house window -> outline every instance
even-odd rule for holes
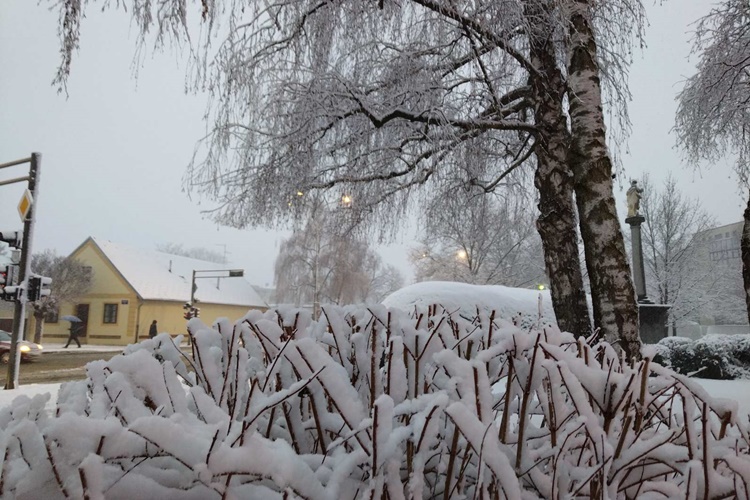
[[[118,304],[104,304],[104,310],[103,323],[110,324],[117,323]]]
[[[58,323],[59,319],[58,320],[59,311],[57,307],[47,311],[44,318],[45,323]]]

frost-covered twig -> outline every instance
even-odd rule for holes
[[[126,355],[88,365],[88,380],[63,385],[53,412],[44,412],[45,397],[20,397],[0,412],[2,457],[0,484],[4,496],[86,497],[131,495],[136,491],[156,497],[281,498],[291,496],[314,499],[395,498],[556,498],[560,497],[627,498],[652,496],[709,498],[747,494],[750,444],[746,420],[738,415],[736,405],[712,398],[695,383],[647,359],[636,364],[625,363],[609,345],[576,339],[551,327],[530,332],[492,315],[464,317],[435,305],[411,313],[379,307],[326,307],[318,322],[294,310],[251,312],[232,327],[224,320],[212,328],[192,321],[197,359],[185,362],[158,337],[128,348]]]

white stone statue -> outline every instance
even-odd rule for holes
[[[631,186],[626,193],[628,210],[627,217],[634,217],[638,215],[640,203],[641,195],[643,188],[638,187],[636,179],[631,181]]]

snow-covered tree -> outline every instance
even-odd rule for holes
[[[57,255],[54,250],[45,250],[44,252],[32,255],[31,262],[31,273],[52,278],[50,288],[51,292],[49,296],[43,297],[39,300],[34,302],[29,302],[35,321],[34,343],[41,343],[43,335],[43,326],[47,317],[51,315],[57,315],[61,303],[74,303],[78,298],[87,293],[91,286],[93,275],[91,268],[72,258]]]
[[[441,193],[436,196],[423,216],[423,236],[418,247],[411,252],[410,259],[415,269],[416,281],[436,280],[457,281],[475,284],[498,284],[516,287],[526,287],[546,280],[541,244],[534,226],[534,217],[531,203],[524,195],[508,192],[501,197],[494,194],[488,195],[475,189],[458,187],[466,191],[457,196],[450,193]]]
[[[612,194],[612,162],[606,147],[600,78],[610,83],[609,103],[628,100],[622,78],[632,34],[643,20],[639,0],[611,0],[595,3],[585,0],[508,0],[457,5],[444,0],[316,2],[284,0],[272,3],[244,0],[187,3],[179,0],[132,5],[130,12],[144,40],[154,33],[157,46],[169,39],[198,45],[192,49],[195,88],[208,89],[213,99],[213,125],[188,172],[188,186],[220,202],[217,220],[238,227],[279,222],[290,218],[286,200],[297,191],[325,190],[356,197],[357,223],[382,223],[391,228],[416,204],[457,179],[490,192],[512,171],[535,157],[540,213],[538,221],[557,317],[566,330],[585,332],[589,327],[582,278],[577,263],[575,189],[597,322],[610,340],[618,339],[629,355],[637,355],[637,316],[634,296]],[[85,5],[77,0],[65,0],[60,4],[63,58],[57,80],[64,83],[78,42]],[[468,164],[461,158],[473,151],[484,151],[488,160]],[[188,15],[202,15],[201,31],[191,34]],[[566,123],[570,111],[572,136]]]
[[[686,81],[684,89],[680,92],[676,121],[678,142],[686,151],[689,159],[694,162],[705,159],[714,161],[730,151],[737,155],[736,172],[746,188],[750,174],[750,64],[750,4],[745,0],[724,0],[714,5],[709,13],[696,23],[694,52],[698,55],[697,73]],[[747,310],[750,319],[750,195],[744,213],[744,228],[741,241],[744,285]]]
[[[616,74],[615,67],[606,68],[599,53],[609,42],[609,47],[627,46],[627,42],[621,42],[616,34],[623,32],[626,38],[630,35],[629,22],[634,22],[637,32],[643,22],[640,2],[617,1],[597,2],[590,0],[561,0],[562,8],[568,32],[566,47],[571,128],[570,167],[574,176],[574,184],[587,270],[590,282],[595,324],[602,329],[608,342],[619,342],[628,356],[635,356],[639,352],[638,313],[633,283],[613,195],[613,180],[614,166],[607,143],[602,83],[603,76],[608,70]],[[605,23],[607,36],[597,36],[595,21],[596,7],[600,3],[604,11],[617,17],[613,23],[624,22],[624,30],[611,29],[613,24]],[[612,91],[624,87],[613,86]]]
[[[404,280],[393,266],[383,264],[382,260],[364,239],[349,231],[342,231],[334,214],[338,210],[349,210],[348,206],[333,208],[321,198],[307,197],[305,201],[316,206],[307,222],[281,243],[275,266],[276,302],[297,305],[312,305],[316,318],[323,303],[337,304],[375,302],[402,286]]]
[[[661,304],[671,304],[670,316],[673,323],[686,319],[696,320],[708,305],[721,295],[721,289],[724,285],[724,278],[708,256],[703,243],[695,236],[714,225],[714,219],[702,208],[699,200],[688,198],[679,191],[676,181],[670,173],[661,188],[654,186],[646,175],[640,184],[643,189],[639,212],[646,218],[642,231],[642,239],[648,294],[651,299]]]

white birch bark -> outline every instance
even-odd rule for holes
[[[572,139],[570,155],[570,164],[573,172],[576,197],[593,301],[595,326],[602,330],[606,340],[621,347],[628,358],[639,358],[640,345],[637,304],[631,275],[613,196],[612,175],[612,163],[606,144],[606,130],[602,108],[600,69],[597,62],[597,46],[592,26],[592,6],[589,0],[569,0],[564,2],[566,18],[569,24],[568,55],[568,79]]]
[[[564,92],[563,78],[557,64],[549,11],[539,2],[530,1],[525,4],[526,14],[530,21],[530,54],[532,62],[538,73],[530,79],[535,97],[535,121],[539,129],[535,151],[537,160],[535,183],[539,193],[539,216],[536,223],[543,243],[546,270],[551,279],[551,292],[556,318],[561,329],[580,335],[588,335],[591,331],[591,325],[578,255],[575,205],[573,199],[572,173],[567,165],[567,152],[571,141],[562,107],[562,96]]]

